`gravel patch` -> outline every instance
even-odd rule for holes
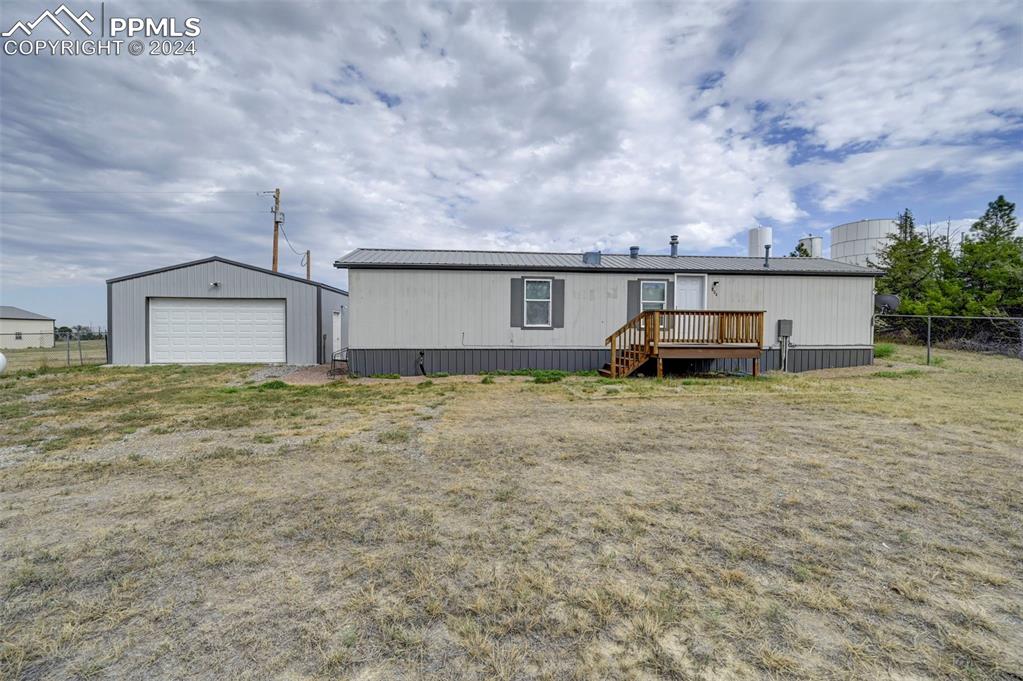
[[[252,369],[246,379],[247,381],[256,382],[262,382],[273,379],[281,379],[304,368],[291,365],[266,365]]]

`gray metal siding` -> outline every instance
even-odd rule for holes
[[[109,283],[106,286],[107,318],[106,355],[106,363],[110,365],[113,361],[113,347],[112,318],[112,291],[113,285]]]
[[[609,361],[609,351],[585,348],[579,349],[424,349],[423,363],[426,373],[443,372],[454,374],[474,374],[486,371],[507,371],[519,369],[557,369],[571,371],[596,370]],[[419,350],[411,349],[379,350],[354,350],[349,350],[349,370],[362,376],[393,373],[410,376],[419,374]]]
[[[423,363],[426,373],[474,374],[486,371],[507,371],[519,369],[554,369],[568,371],[597,370],[610,360],[609,350],[581,349],[423,349]],[[361,376],[370,376],[376,374],[396,374],[411,376],[419,374],[419,349],[354,349],[349,351],[349,370]],[[789,372],[800,372],[817,369],[869,365],[872,361],[872,348],[801,348],[789,350]],[[719,372],[752,373],[752,360],[717,359],[713,360],[666,360],[666,371]],[[765,371],[780,370],[780,353],[778,349],[763,350],[761,368]]]
[[[147,360],[148,342],[147,333],[148,297],[285,299],[286,305],[287,363],[292,364],[316,364],[318,354],[316,305],[317,289],[315,285],[272,275],[217,261],[212,261],[111,283],[108,318],[114,339],[111,345],[111,361],[115,364],[144,364]],[[221,282],[217,288],[209,285],[214,281]],[[324,289],[324,298],[330,292]]]
[[[873,348],[789,348],[789,372],[795,373],[823,369],[868,365],[873,362]],[[752,360],[732,359],[716,359],[693,362],[702,365],[698,370],[707,371],[739,372],[752,373]],[[763,351],[761,358],[761,370],[766,371],[780,371],[781,352],[777,348]]]

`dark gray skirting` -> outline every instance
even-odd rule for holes
[[[597,370],[610,360],[609,351],[600,349],[427,349],[423,351],[423,365],[426,373],[474,374],[486,371],[508,371],[518,369],[555,369],[567,371]],[[419,349],[348,349],[349,371],[364,376],[378,374],[419,375]],[[814,349],[792,348],[789,357],[789,371],[796,372],[819,369],[865,365],[872,363],[872,348],[836,348]],[[702,372],[715,371],[752,373],[752,360],[732,359],[709,360],[666,360],[666,372]],[[780,353],[776,348],[762,352],[762,370],[767,371],[780,369]]]

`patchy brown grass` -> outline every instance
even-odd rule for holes
[[[71,365],[89,364],[103,364],[106,360],[106,345],[103,339],[81,341],[81,354],[79,350],[78,341],[72,339],[69,352],[66,342],[58,339],[53,348],[38,348],[4,349],[2,351],[8,361],[8,372],[27,371],[50,368],[66,367],[69,361]]]
[[[877,367],[803,375],[667,381],[572,378],[547,386],[500,376],[491,383],[434,377],[431,384],[352,381],[323,386],[246,385],[247,369],[228,367],[77,370],[0,380],[0,677],[38,679],[91,678],[705,678],[1019,678],[1023,673],[1023,467],[1023,362],[943,351],[941,367],[919,369],[919,350],[901,348]]]

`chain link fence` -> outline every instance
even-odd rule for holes
[[[932,348],[994,353],[1023,359],[1023,318],[1015,317],[949,316],[929,315],[879,314],[874,316],[875,340],[907,344],[926,345],[929,364]]]
[[[106,364],[107,348],[107,333],[84,329],[80,331],[28,332],[8,332],[0,333],[0,350],[7,359],[7,371],[34,370],[45,368]]]

